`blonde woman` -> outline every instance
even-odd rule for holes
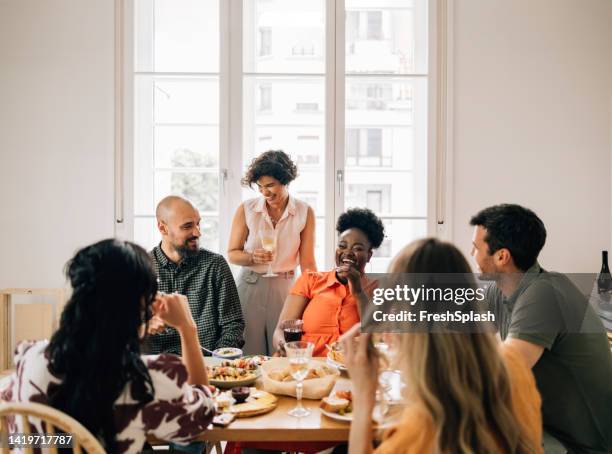
[[[531,372],[518,353],[507,349],[502,350],[491,333],[410,333],[398,335],[395,339],[398,348],[397,365],[403,372],[407,405],[400,421],[384,434],[382,443],[374,451],[371,438],[372,428],[371,418],[377,385],[377,360],[368,353],[369,333],[355,337],[360,327],[356,326],[343,337],[349,372],[355,389],[361,390],[354,397],[354,417],[350,433],[349,454],[374,453],[378,454],[423,453],[491,453],[541,453],[542,423],[540,409],[541,401]],[[400,252],[390,267],[389,273],[471,273],[470,267],[461,253],[452,245],[432,238],[413,243]],[[472,285],[466,277],[466,286]]]

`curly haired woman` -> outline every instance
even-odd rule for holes
[[[257,186],[261,196],[247,200],[239,206],[233,220],[228,249],[229,262],[243,267],[238,280],[238,290],[246,326],[244,352],[248,354],[270,354],[272,350],[272,338],[283,303],[294,281],[296,267],[299,265],[302,273],[308,270],[317,270],[314,255],[315,233],[315,217],[313,209],[304,202],[289,194],[288,186],[297,176],[297,167],[286,153],[280,150],[265,152],[253,160],[242,181],[245,187]],[[275,254],[263,250],[259,233],[263,229],[273,230],[277,240]],[[276,277],[262,277],[270,263]]]

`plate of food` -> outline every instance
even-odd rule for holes
[[[353,412],[352,391],[349,385],[338,383],[329,395],[321,400],[320,407],[321,413],[330,418],[337,420],[349,422],[353,421]],[[374,407],[372,415],[372,419],[380,427],[384,427],[385,416],[381,404],[377,403]]]
[[[346,371],[347,369],[345,365],[345,356],[340,343],[336,342],[328,346],[327,362],[342,371]]]
[[[270,356],[262,355],[251,355],[247,356],[244,356],[243,359],[257,366],[261,366],[264,363],[270,360],[271,358]]]
[[[219,394],[215,399],[218,412],[223,413],[230,413],[239,418],[254,416],[270,412],[277,406],[278,398],[272,394],[252,387],[237,387],[229,391],[225,391]]]
[[[321,413],[322,413],[330,418],[343,421],[352,421],[352,412],[353,408],[352,403],[352,394],[351,390],[334,390],[329,396],[325,397],[321,400],[320,407]]]
[[[253,384],[261,374],[259,366],[247,359],[240,358],[240,359],[229,360],[214,358],[206,358],[207,371],[210,384],[220,388],[229,388],[243,386],[247,386]]]
[[[212,352],[213,357],[225,359],[236,359],[242,357],[243,352],[240,348],[227,347],[223,347],[217,349]]]

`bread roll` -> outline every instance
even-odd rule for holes
[[[324,410],[330,412],[337,413],[348,408],[350,403],[350,401],[346,399],[334,397],[324,397],[321,401],[320,407]]]

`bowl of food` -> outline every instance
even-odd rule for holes
[[[224,347],[216,349],[212,352],[214,357],[225,359],[236,359],[242,357],[243,353],[241,349],[237,348],[229,347]]]

